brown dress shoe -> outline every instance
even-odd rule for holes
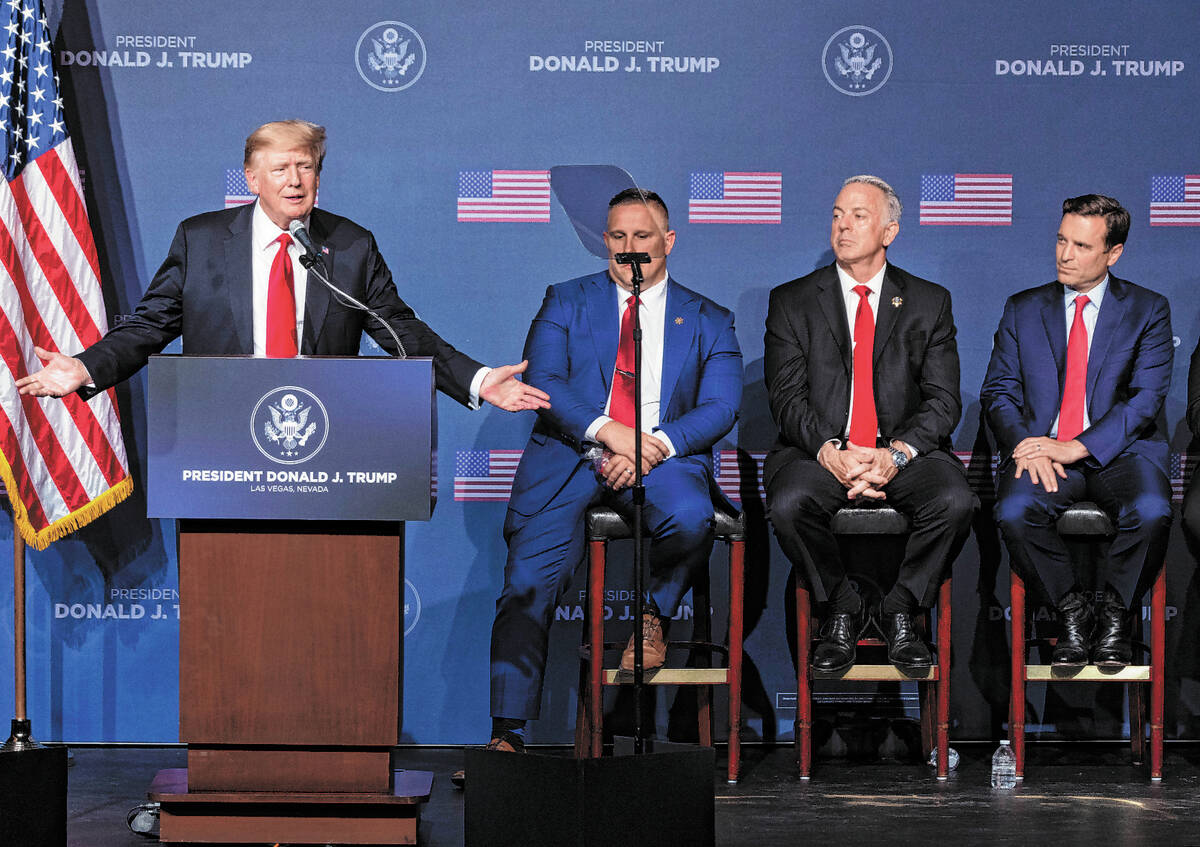
[[[484,749],[491,751],[514,753],[512,752],[524,752],[523,747],[520,751],[506,739],[497,737],[491,739]],[[452,773],[451,778],[451,782],[454,787],[461,789],[465,787],[465,769],[460,769]]]
[[[645,612],[643,616],[642,636],[643,640],[643,670],[653,670],[661,667],[665,662],[667,646],[667,642],[664,636],[661,618],[651,612]],[[635,654],[635,637],[632,633],[623,653],[620,666],[621,671],[632,672],[634,668]]]

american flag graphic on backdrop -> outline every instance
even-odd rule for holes
[[[462,222],[550,222],[550,190],[549,170],[472,170],[459,172],[457,198],[457,221]]]
[[[1013,182],[1011,174],[926,174],[921,177],[921,197],[919,209],[919,225],[1012,225]]]
[[[748,461],[747,476],[752,466],[754,477],[753,489],[757,492],[758,499],[764,499],[765,495],[762,480],[763,461],[766,455],[766,451],[756,451],[720,450],[717,455],[716,472],[716,481],[721,491],[732,501],[741,502],[743,490],[743,475],[739,453]]]
[[[1200,175],[1183,175],[1156,176],[1151,179],[1150,226],[1200,226]]]
[[[225,173],[225,188],[224,205],[226,209],[255,202],[256,196],[249,191],[243,168],[227,169]]]
[[[522,451],[507,449],[489,450],[456,450],[454,485],[454,500],[470,502],[508,502],[513,479]]]
[[[781,224],[782,175],[778,172],[735,172],[706,171],[690,173],[688,223],[763,224]]]
[[[510,494],[513,477],[521,456],[522,450],[467,450],[456,452],[454,500],[470,502],[506,502]],[[717,485],[731,501],[740,502],[748,484],[759,499],[765,499],[765,489],[763,485],[763,463],[767,452],[728,449],[717,452],[715,467]],[[969,486],[983,499],[992,499],[1000,458],[998,454],[976,456],[972,451],[955,451],[955,455],[967,469]],[[1172,453],[1169,458],[1169,472],[1173,501],[1181,501],[1200,456],[1186,453]],[[748,478],[753,473],[753,484]]]
[[[1187,486],[1196,467],[1198,456],[1193,454],[1183,453],[1172,453],[1169,458],[1169,475],[1172,491],[1172,499],[1176,502],[1181,502],[1186,491]]]
[[[30,546],[39,549],[95,519],[129,495],[133,488],[113,390],[105,391],[85,402],[75,393],[61,399],[19,396],[14,382],[42,368],[33,346],[73,354],[98,341],[107,329],[98,255],[86,210],[77,163],[64,120],[64,105],[51,55],[52,36],[40,0],[10,0],[0,7],[0,20],[7,34],[0,75],[0,122],[4,146],[0,187],[0,404],[0,474],[9,498],[19,534]]]

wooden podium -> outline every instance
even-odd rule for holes
[[[149,798],[160,803],[160,840],[167,843],[415,844],[420,804],[430,796],[432,773],[391,770],[391,749],[400,739],[403,613],[403,520],[428,518],[433,509],[434,403],[430,360],[154,357],[150,367],[148,502],[151,517],[177,517],[180,578],[180,740],[187,743],[187,768],[159,771],[151,786]]]

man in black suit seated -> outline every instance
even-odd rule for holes
[[[833,206],[831,241],[836,263],[772,290],[765,332],[765,376],[771,409],[780,434],[763,468],[769,515],[780,545],[818,601],[827,601],[829,609],[811,664],[816,671],[835,673],[848,669],[855,661],[855,646],[870,616],[849,580],[830,524],[837,509],[858,503],[884,502],[910,517],[912,525],[896,582],[881,600],[878,623],[887,641],[889,661],[903,670],[919,672],[933,664],[930,650],[914,629],[913,616],[934,603],[940,581],[964,543],[978,502],[968,487],[964,467],[951,451],[950,436],[960,416],[959,365],[949,292],[887,263],[887,249],[898,233],[901,205],[892,187],[877,177],[862,175],[846,180]]]

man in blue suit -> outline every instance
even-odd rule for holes
[[[997,520],[1015,566],[1025,574],[1039,577],[1057,608],[1061,633],[1051,660],[1055,665],[1121,668],[1131,661],[1131,606],[1145,588],[1146,567],[1161,562],[1171,522],[1166,435],[1157,422],[1170,382],[1173,348],[1168,301],[1161,295],[1111,275],[1108,270],[1122,254],[1130,223],[1130,214],[1113,199],[1098,194],[1066,199],[1057,238],[1057,281],[1013,295],[1005,305],[980,398],[1003,458],[998,477]],[[1117,533],[1097,570],[1094,600],[1090,601],[1053,524],[1072,503],[1094,501],[1112,517]]]
[[[491,640],[491,750],[523,750],[525,722],[539,715],[549,630],[556,602],[568,585],[583,553],[582,516],[590,505],[605,502],[630,512],[635,440],[642,441],[645,492],[645,528],[650,538],[647,611],[642,624],[645,669],[658,668],[665,660],[667,628],[696,568],[706,567],[713,543],[712,448],[733,427],[741,400],[742,364],[732,313],[667,276],[666,259],[675,241],[665,204],[656,193],[630,188],[611,199],[604,239],[610,256],[623,252],[647,252],[640,309],[643,344],[642,434],[635,433],[623,325],[630,320],[632,267],[610,260],[608,270],[549,287],[526,340],[527,377],[555,397],[553,407],[541,409],[515,476],[504,527],[508,557]],[[631,636],[621,667],[632,669],[634,641]]]

